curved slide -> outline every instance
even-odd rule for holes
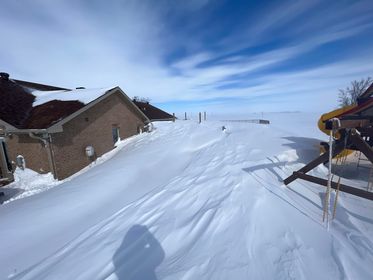
[[[318,122],[318,128],[324,133],[329,136],[330,130],[325,128],[325,122],[330,119],[341,115],[342,114],[356,107],[356,105],[349,105],[351,106],[346,106],[329,112],[322,115],[321,116]],[[342,157],[350,154],[354,151],[350,150],[347,150],[347,149],[338,156],[342,156]],[[335,138],[339,140],[340,136],[338,132],[335,134]],[[325,150],[323,146],[321,146],[321,152],[325,152]]]

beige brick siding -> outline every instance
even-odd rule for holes
[[[129,108],[119,93],[115,93],[110,96],[81,114],[64,125],[62,133],[52,134],[52,148],[54,156],[56,168],[56,172],[59,179],[63,179],[75,173],[87,165],[92,161],[85,155],[85,148],[88,146],[94,146],[96,158],[100,156],[114,148],[112,133],[113,126],[118,126],[120,133],[120,137],[123,139],[131,136],[137,134],[138,127],[143,127],[144,123],[136,113]]]
[[[13,134],[8,137],[7,138],[6,142],[10,159],[15,164],[17,155],[22,155],[25,159],[26,167],[40,173],[47,173],[51,171],[49,165],[47,151],[42,142],[36,139],[31,138],[28,134],[17,135]],[[14,168],[16,166],[13,164]]]
[[[84,150],[88,146],[93,146],[95,150],[95,156],[98,157],[114,148],[112,133],[113,125],[119,128],[120,139],[123,139],[137,134],[139,127],[143,128],[144,123],[132,107],[127,104],[119,91],[111,95],[63,125],[63,132],[51,134],[51,145],[57,176],[61,180],[77,172],[93,161],[87,157]],[[27,167],[37,172],[42,173],[51,172],[48,156],[47,149],[39,140],[31,138],[28,134],[14,135],[7,137],[7,143],[10,160],[16,162],[17,155],[22,155],[25,159]]]

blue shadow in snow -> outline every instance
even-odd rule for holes
[[[155,271],[156,267],[160,265],[164,259],[165,253],[161,245],[151,233],[146,226],[140,225],[133,225],[128,231],[121,245],[113,256],[113,261],[115,268],[115,273],[118,279],[125,280],[157,280]]]

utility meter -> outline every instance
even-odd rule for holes
[[[91,146],[87,146],[85,149],[86,156],[89,157],[93,157],[95,153],[94,148]]]

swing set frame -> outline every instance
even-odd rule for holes
[[[367,127],[354,128],[349,127],[355,122],[346,122],[340,121],[341,127],[337,128],[337,130],[341,136],[332,146],[332,157],[342,156],[341,153],[346,149],[359,151],[365,155],[369,161],[373,164],[373,150],[370,141],[365,139],[373,139],[373,127]],[[317,177],[307,174],[307,173],[321,164],[328,162],[329,154],[329,147],[327,147],[326,151],[318,157],[297,171],[284,180],[284,184],[288,185],[296,179],[300,179],[327,187],[328,181],[325,179]],[[332,181],[331,184],[331,188],[337,190],[370,200],[373,200],[373,193],[365,190]]]
[[[330,142],[332,151],[331,155],[333,159],[338,156],[343,157],[342,152],[346,149],[358,151],[364,154],[369,161],[373,164],[373,83],[356,100],[357,104],[352,108],[331,119],[325,121],[325,128],[332,131],[334,134],[339,136],[334,142]],[[295,172],[284,180],[284,184],[288,185],[298,178],[304,180],[324,186],[328,188],[330,182],[330,188],[347,193],[373,201],[373,192],[346,185],[340,183],[340,177],[337,183],[332,181],[328,182],[328,180],[306,174],[319,165],[329,161],[329,146],[327,143],[325,152],[302,168]]]

